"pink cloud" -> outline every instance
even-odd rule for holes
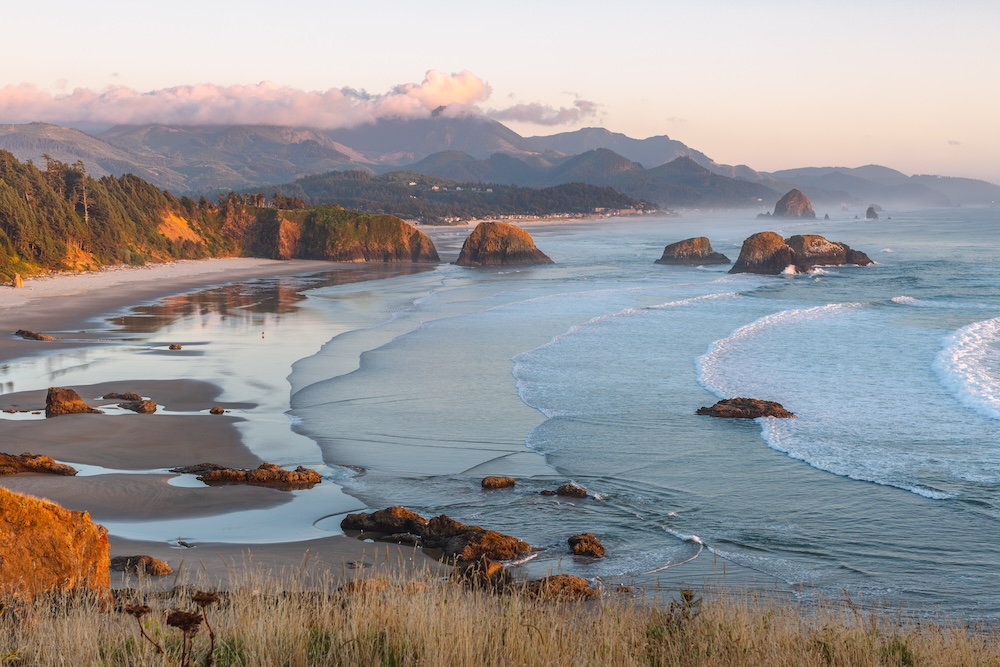
[[[100,92],[80,87],[68,93],[49,93],[29,84],[0,87],[0,122],[18,123],[27,122],[141,124],[152,123],[186,125],[203,124],[263,124],[332,128],[357,125],[384,117],[425,117],[439,107],[471,107],[486,100],[492,92],[490,86],[471,72],[447,73],[430,70],[421,83],[400,84],[386,94],[370,94],[350,88],[305,91],[267,82],[250,85],[221,86],[212,84],[187,85],[144,92],[124,87],[110,87]]]
[[[515,121],[547,126],[574,124],[599,115],[599,105],[591,101],[580,99],[574,102],[572,107],[561,107],[557,108],[539,103],[518,104],[502,109],[493,110],[489,112],[490,117],[502,121]]]

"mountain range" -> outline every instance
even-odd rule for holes
[[[812,167],[763,174],[749,167],[718,164],[703,153],[664,135],[638,139],[597,127],[545,136],[524,137],[499,122],[477,116],[455,117],[435,116],[423,119],[384,119],[372,124],[332,130],[267,126],[116,126],[89,134],[75,129],[48,124],[0,125],[0,147],[20,158],[40,162],[44,155],[71,164],[81,160],[93,176],[133,174],[178,194],[214,194],[231,190],[264,189],[289,183],[305,176],[356,169],[380,174],[401,169],[458,181],[541,187],[577,182],[611,187],[631,197],[667,207],[748,207],[767,210],[784,191],[797,187],[819,205],[861,207],[874,203],[889,208],[990,204],[1000,199],[1000,186],[972,179],[906,174],[876,165],[856,168]]]

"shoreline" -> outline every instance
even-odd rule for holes
[[[91,469],[71,478],[30,473],[0,478],[3,487],[51,500],[70,509],[93,512],[95,521],[108,527],[112,556],[146,553],[174,563],[198,559],[202,570],[221,580],[238,560],[252,554],[278,570],[302,563],[304,554],[323,552],[327,569],[342,568],[345,561],[361,561],[376,545],[316,528],[298,528],[298,540],[214,541],[210,535],[226,536],[221,525],[229,516],[281,509],[305,501],[324,508],[327,514],[364,510],[364,504],[346,495],[330,477],[312,490],[292,493],[254,486],[209,487],[167,472],[167,468],[210,461],[237,467],[255,467],[264,461],[248,447],[242,427],[249,425],[256,404],[229,400],[221,383],[188,378],[162,378],[55,384],[80,389],[85,401],[95,406],[115,402],[97,399],[107,391],[135,391],[158,402],[162,414],[67,415],[53,419],[5,419],[12,454],[30,451]],[[265,278],[302,277],[322,273],[358,270],[359,265],[301,260],[235,259],[186,260],[137,268],[115,268],[83,274],[58,274],[25,280],[25,288],[0,290],[0,328],[9,332],[0,338],[0,359],[42,367],[56,358],[91,349],[115,341],[112,319],[145,305],[222,286]],[[139,526],[169,526],[177,524],[177,541],[185,537],[184,526],[201,526],[194,550],[183,548],[167,541],[125,538]],[[44,409],[45,393],[37,378],[32,389],[20,392],[19,382],[7,381],[0,399],[2,409]],[[55,334],[61,338],[51,342],[26,341],[11,334],[21,328]],[[140,354],[165,354],[147,339],[158,337],[159,328],[141,335]],[[207,416],[207,408],[219,403],[232,412],[224,416]],[[409,560],[435,563],[421,553]],[[300,463],[323,465],[317,448],[315,460]],[[136,345],[132,337],[124,345]]]

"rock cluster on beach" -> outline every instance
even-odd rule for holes
[[[532,550],[529,544],[514,537],[473,525],[467,525],[443,515],[427,519],[403,507],[395,506],[372,513],[350,514],[341,522],[342,530],[375,533],[388,536],[392,535],[409,534],[419,537],[419,544],[425,548],[440,550],[445,560],[459,560],[467,563],[485,557],[494,560],[508,560]]]
[[[110,591],[110,558],[106,529],[92,522],[88,513],[68,510],[48,501],[12,492],[0,487],[0,535],[7,536],[0,540],[0,598],[30,601],[37,595],[51,591],[62,592],[91,591],[103,596]]]
[[[103,414],[102,411],[87,405],[76,391],[64,388],[50,387],[47,394],[45,414],[47,418],[70,414],[88,413],[99,414]]]
[[[724,418],[735,418],[754,419],[760,417],[791,418],[796,417],[793,413],[785,409],[780,403],[752,398],[738,397],[719,401],[710,407],[700,407],[695,414]]]
[[[322,476],[314,470],[299,466],[293,471],[286,470],[275,464],[264,463],[255,469],[230,468],[212,463],[203,463],[190,466],[174,468],[170,471],[179,474],[194,474],[201,481],[209,485],[243,484],[268,487],[283,490],[294,490],[310,488],[322,482]]]
[[[772,230],[751,235],[743,243],[740,254],[730,273],[751,273],[775,275],[788,271],[790,267],[799,273],[808,273],[817,265],[833,265],[854,264],[864,266],[874,263],[865,253],[854,250],[845,244],[829,241],[820,235],[797,235],[785,239]]]
[[[460,266],[474,267],[549,264],[554,262],[536,247],[532,238],[524,229],[512,224],[501,222],[483,222],[478,224],[464,243],[456,264]]]
[[[714,251],[708,237],[697,237],[673,243],[665,246],[662,256],[654,263],[668,265],[697,265],[728,264],[732,261],[723,254]]]
[[[68,476],[73,476],[77,474],[77,470],[68,465],[58,463],[51,457],[43,455],[38,455],[26,452],[19,455],[8,454],[0,452],[0,476],[24,473],[41,473]]]
[[[148,555],[137,555],[133,556],[118,556],[110,559],[110,570],[114,571],[123,572],[127,574],[153,576],[162,576],[173,573],[173,569],[166,562]]]

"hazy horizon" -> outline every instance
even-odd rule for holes
[[[478,113],[500,121],[526,137],[597,126],[635,138],[667,135],[725,164],[744,164],[761,171],[817,166],[884,165],[908,174],[963,176],[1000,183],[1000,130],[995,122],[1000,103],[988,90],[1000,70],[993,42],[1000,6],[972,0],[946,5],[924,1],[875,7],[853,0],[819,8],[778,0],[748,5],[722,0],[697,4],[627,2],[614,5],[512,2],[499,9],[438,1],[416,7],[399,2],[382,3],[377,11],[363,7],[319,7],[295,0],[276,8],[261,2],[199,4],[183,0],[163,8],[98,0],[83,14],[65,0],[46,0],[7,8],[11,52],[31,55],[0,74],[0,123],[48,122],[92,126],[106,123],[251,124],[338,127],[390,116],[421,117],[444,105],[449,113]]]

